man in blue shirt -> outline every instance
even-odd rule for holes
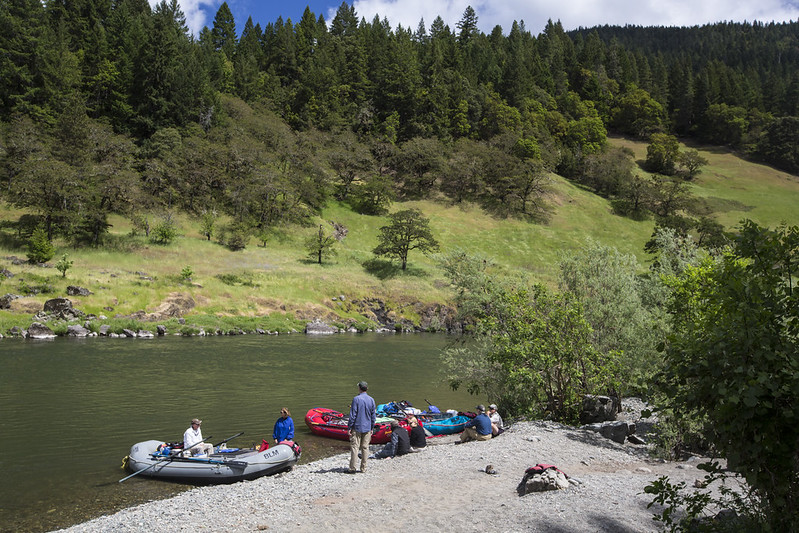
[[[368,448],[372,435],[372,431],[376,421],[376,405],[374,399],[367,394],[368,384],[364,381],[358,382],[359,394],[353,398],[348,419],[348,425],[351,455],[348,473],[355,473],[357,459],[360,451],[360,471],[365,473],[368,454]]]
[[[467,423],[464,430],[461,435],[460,442],[465,442],[473,440],[483,441],[492,439],[492,429],[491,420],[485,413],[485,406],[481,404],[476,406],[477,416]]]

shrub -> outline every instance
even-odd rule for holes
[[[54,257],[55,250],[49,239],[46,231],[43,226],[38,226],[33,232],[28,244],[28,251],[27,256],[30,263],[45,263]]]

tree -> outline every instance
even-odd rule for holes
[[[440,246],[433,236],[429,226],[429,219],[425,218],[418,209],[407,209],[389,215],[390,223],[380,228],[378,239],[380,243],[373,251],[374,255],[392,257],[401,260],[401,270],[406,270],[408,255],[411,250],[417,249],[423,253],[436,252]]]
[[[639,265],[634,255],[622,255],[618,250],[589,240],[582,249],[569,255],[560,261],[559,287],[572,295],[581,304],[585,318],[591,326],[591,342],[602,353],[618,352],[620,359],[620,380],[627,387],[622,393],[638,393],[645,386],[654,370],[658,368],[660,359],[655,346],[662,338],[664,327],[656,318],[657,314],[645,306],[640,293]]]
[[[62,278],[65,278],[67,271],[72,267],[74,262],[71,260],[69,260],[67,254],[63,254],[60,260],[56,263],[55,268],[62,274]]]
[[[661,133],[655,133],[650,138],[650,143],[647,147],[646,168],[652,172],[668,175],[673,175],[675,172],[675,167],[679,153],[679,144],[676,137],[672,135]]]
[[[510,414],[542,418],[547,416],[569,423],[577,423],[584,394],[605,394],[617,390],[615,353],[601,354],[590,341],[591,329],[584,317],[579,303],[568,293],[557,294],[538,284],[529,287],[525,281],[496,275],[485,260],[456,251],[443,258],[442,265],[457,293],[458,310],[469,324],[474,337],[465,347],[452,348],[446,351],[444,361],[451,376],[450,384],[454,389],[463,386],[471,393],[489,397]]]
[[[799,258],[799,227],[762,228],[750,221],[744,221],[733,249],[716,262],[708,260],[695,267],[689,267],[672,282],[674,291],[669,305],[673,330],[666,349],[665,391],[673,411],[695,420],[706,420],[704,435],[727,460],[729,468],[743,475],[754,491],[771,531],[790,531],[799,523],[799,462],[796,457],[799,433],[799,302],[795,279]]]
[[[27,256],[30,263],[45,263],[51,259],[55,255],[55,250],[48,237],[46,229],[42,226],[38,226],[33,232],[28,244],[28,251]]]
[[[320,223],[318,232],[308,237],[305,242],[305,246],[309,257],[321,265],[323,258],[328,258],[334,256],[337,252],[334,246],[338,242],[334,235],[326,235],[322,226]]]
[[[693,149],[684,151],[678,155],[677,161],[684,170],[685,179],[691,180],[701,172],[701,167],[706,166],[709,162],[707,159],[700,155],[698,151]]]

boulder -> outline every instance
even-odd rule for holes
[[[636,428],[634,423],[626,421],[617,421],[615,422],[608,422],[591,424],[580,427],[583,429],[598,432],[604,437],[618,443],[623,444],[629,435],[635,434]]]
[[[0,309],[9,309],[12,301],[21,297],[14,294],[6,294],[0,298]]]
[[[71,300],[64,298],[55,298],[46,301],[43,308],[43,311],[48,314],[54,314],[59,315],[63,313],[71,311],[73,308]]]
[[[613,398],[606,396],[586,395],[583,397],[582,410],[579,416],[581,424],[590,424],[599,422],[612,421],[616,419],[616,415],[619,411],[620,403],[617,398]]]
[[[155,336],[151,331],[147,330],[139,330],[136,335],[137,337],[144,338],[152,338]]]
[[[55,333],[47,326],[39,322],[33,322],[28,329],[28,337],[35,339],[47,339],[56,337]]]
[[[125,328],[123,331],[124,336],[131,338],[136,337],[136,333],[133,331],[129,329]]]
[[[322,335],[338,333],[338,328],[317,320],[306,324],[305,333],[311,335]]]
[[[104,324],[100,326],[99,330],[99,334],[102,336],[108,336],[111,328],[110,325]]]
[[[92,294],[92,292],[85,288],[69,285],[66,290],[68,295],[73,296],[88,296]]]
[[[541,492],[546,491],[567,489],[570,485],[565,475],[560,471],[553,469],[548,469],[543,472],[530,475],[526,475],[523,481],[523,493],[528,494],[532,492]]]
[[[157,325],[156,328],[157,333],[159,336],[163,336],[166,334],[167,330],[166,326],[162,325]]]
[[[90,331],[82,326],[78,325],[71,325],[67,327],[67,336],[74,337],[85,337],[89,335]]]

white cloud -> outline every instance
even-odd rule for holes
[[[795,0],[760,0],[756,2],[749,0],[562,0],[556,3],[540,0],[354,0],[353,5],[358,15],[369,21],[377,14],[388,19],[393,28],[400,24],[415,29],[423,17],[427,29],[439,14],[454,32],[467,6],[471,5],[477,11],[479,28],[487,33],[499,24],[507,34],[514,20],[524,22],[528,30],[534,34],[541,33],[549,19],[555,21],[560,20],[566,30],[599,25],[685,26],[698,25],[723,21],[750,22],[757,20],[762,22],[799,20],[799,6]]]
[[[179,4],[185,16],[187,25],[192,34],[198,35],[201,29],[209,23],[206,20],[206,13],[202,10],[203,6],[207,7],[214,7],[217,3],[222,4],[214,0],[179,0]],[[155,7],[162,0],[148,0],[151,7]]]

